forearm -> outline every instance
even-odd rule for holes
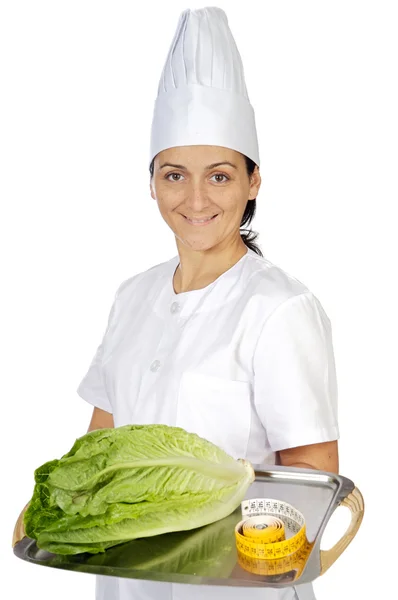
[[[95,406],[93,412],[87,433],[98,429],[109,428],[113,428],[114,424],[113,415]]]
[[[290,465],[288,466],[294,467],[308,469],[315,469],[317,468],[313,465],[307,463],[301,462],[296,462],[298,463],[293,463]]]
[[[339,474],[339,462],[338,445],[337,441],[332,441],[282,450],[279,453],[280,464],[284,466],[294,467],[324,471]]]

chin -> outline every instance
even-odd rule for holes
[[[178,242],[185,247],[195,251],[207,251],[213,249],[217,245],[215,242],[209,241],[210,242],[205,241],[184,239],[176,235]]]

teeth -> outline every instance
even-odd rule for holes
[[[195,223],[201,223],[206,222],[212,219],[214,217],[209,217],[211,218],[199,220],[195,220],[187,218],[190,222]]]

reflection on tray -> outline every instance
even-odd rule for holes
[[[193,575],[211,578],[228,578],[237,562],[237,556],[234,533],[234,528],[240,517],[240,511],[237,510],[226,518],[206,526],[189,531],[176,532],[134,540],[114,546],[103,553],[94,555],[87,553],[65,556],[45,553],[47,562],[49,555],[53,557],[50,562],[54,566],[59,566],[66,563],[75,565],[73,570],[84,570],[87,565],[105,567],[120,569],[142,570],[158,573],[171,573]]]
[[[167,581],[167,575],[191,575],[208,579],[227,579],[246,580],[253,583],[257,580],[271,584],[280,584],[292,583],[300,577],[313,545],[308,543],[298,553],[280,560],[255,560],[243,555],[236,550],[235,527],[242,516],[238,508],[234,513],[223,519],[214,523],[194,530],[177,532],[133,540],[112,547],[100,554],[83,553],[74,555],[64,555],[54,554],[38,549],[35,543],[29,545],[28,554],[34,562],[60,568],[67,568],[77,571],[92,571],[117,576],[134,577],[133,571],[143,571],[154,574],[164,575]]]

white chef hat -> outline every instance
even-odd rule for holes
[[[259,166],[260,162],[254,111],[249,100],[245,82],[242,60],[228,24],[226,13],[218,7],[208,7],[200,9],[186,9],[181,13],[176,31],[160,79],[154,110],[151,132],[149,163],[161,151],[170,147],[190,145],[212,145],[223,146],[237,151],[249,157]]]

